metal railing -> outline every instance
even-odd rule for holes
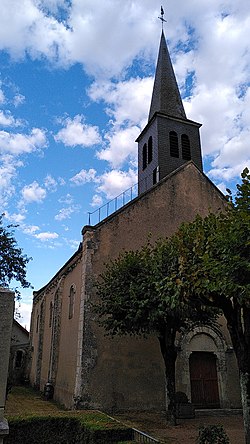
[[[144,192],[151,188],[153,184],[154,173],[149,174],[151,175],[146,176],[140,181],[130,187],[111,200],[107,202],[93,212],[88,212],[88,225],[95,225],[100,222],[107,217],[118,210],[138,196],[139,192]],[[160,181],[159,180],[159,169],[156,177],[156,182]]]
[[[134,439],[136,443],[151,444],[161,443],[160,442],[160,441],[152,437],[147,434],[136,429],[132,428],[133,434],[133,439]]]
[[[138,196],[138,183],[137,183],[132,186],[126,190],[121,193],[117,196],[111,200],[104,204],[93,212],[88,212],[88,225],[94,225],[110,215],[111,214],[121,208],[126,204]]]

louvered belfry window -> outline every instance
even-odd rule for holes
[[[186,134],[182,134],[181,138],[182,152],[182,158],[185,160],[191,160],[191,157],[190,142],[189,138]]]
[[[147,144],[145,143],[143,147],[142,158],[143,156],[143,163],[142,161],[143,165],[142,164],[143,171],[147,166]]]
[[[149,165],[152,161],[153,157],[153,147],[152,136],[150,136],[148,140],[148,163]]]
[[[171,131],[169,134],[170,149],[170,153],[171,157],[175,157],[178,158],[179,156],[178,138],[177,133],[175,131]]]

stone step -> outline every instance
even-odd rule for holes
[[[231,416],[242,415],[242,409],[195,409],[195,415],[196,417],[215,416]]]

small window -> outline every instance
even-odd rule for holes
[[[148,140],[148,163],[149,165],[152,161],[153,155],[153,149],[152,136],[150,136]]]
[[[15,368],[20,368],[22,365],[23,355],[23,351],[21,350],[17,350],[15,358]]]
[[[142,161],[143,165],[142,164],[143,171],[147,166],[147,144],[145,143],[143,147],[143,163]]]
[[[191,156],[190,143],[189,137],[185,134],[184,133],[181,137],[182,153],[182,158],[185,160],[191,160]]]
[[[39,324],[40,318],[39,314],[37,314],[36,327],[36,334],[39,330]]]
[[[177,133],[173,131],[172,130],[169,134],[170,149],[170,153],[171,157],[175,157],[178,158],[179,156],[178,138]]]
[[[53,303],[51,300],[50,305],[49,320],[49,327],[53,326],[52,325],[53,313]]]
[[[75,287],[73,284],[70,288],[69,299],[69,311],[68,318],[71,319],[73,318],[74,310],[75,293]]]
[[[158,181],[159,183],[159,166],[157,166],[153,171],[153,185],[157,183]]]

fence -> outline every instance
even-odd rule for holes
[[[131,201],[138,196],[138,191],[140,186],[140,192],[146,191],[151,188],[153,184],[159,181],[159,168],[157,174],[156,181],[154,181],[154,173],[147,176],[140,181],[121,193],[117,196],[100,207],[92,212],[88,212],[88,225],[95,225]]]

